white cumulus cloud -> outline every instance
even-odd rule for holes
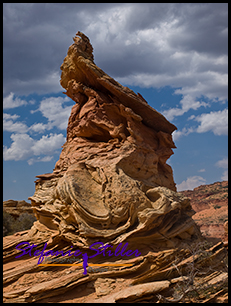
[[[34,123],[34,124],[30,126],[30,131],[38,133],[43,133],[46,129],[50,129],[51,128],[50,125],[42,123],[43,122],[38,122],[40,123]]]
[[[43,131],[46,129],[51,129],[54,127],[60,128],[58,129],[63,130],[67,129],[68,118],[69,118],[72,106],[65,106],[64,103],[70,101],[70,98],[66,97],[48,97],[50,98],[46,98],[41,101],[38,109],[34,111],[30,111],[33,112],[40,111],[44,117],[48,119],[48,124],[38,123],[33,124],[30,128],[34,131],[36,132]]]
[[[46,155],[50,156],[54,154],[57,150],[61,148],[65,141],[65,137],[61,134],[55,134],[51,133],[48,135],[44,135],[38,140],[34,139],[24,132],[20,134],[13,134],[10,136],[13,142],[9,148],[5,146],[3,148],[3,158],[5,161],[10,160],[15,160],[15,161],[28,159],[33,156],[42,155]],[[44,159],[40,161],[49,161],[51,157],[40,157]]]
[[[184,127],[182,130],[177,130],[172,133],[173,140],[174,142],[178,140],[180,137],[185,136],[186,136],[191,133],[195,131],[194,128],[191,127],[189,128]]]
[[[46,155],[54,153],[54,151],[61,148],[65,141],[65,136],[64,138],[63,134],[55,134],[51,133],[48,135],[43,135],[39,140],[34,142],[34,144],[31,149],[32,149],[34,155],[39,155],[44,154]]]
[[[216,166],[220,167],[225,169],[228,168],[228,158],[223,158],[223,159],[218,161],[216,164]]]
[[[16,160],[14,161],[22,160],[26,159],[32,155],[33,155],[32,146],[33,146],[35,141],[29,135],[25,133],[20,133],[22,134],[12,134],[10,137],[13,141],[10,147],[9,148],[5,146],[3,148],[3,158],[5,161],[10,160]]]
[[[53,156],[50,156],[48,155],[42,158],[40,157],[35,158],[31,158],[27,161],[29,165],[31,165],[37,162],[48,162],[52,160],[53,158]]]
[[[209,112],[211,113],[204,113],[196,117],[195,118],[196,121],[200,122],[200,124],[197,129],[197,133],[202,133],[206,132],[211,131],[216,135],[227,135],[228,133],[228,109],[224,109],[224,110]]]
[[[225,170],[222,175],[221,178],[223,180],[228,180],[228,170]]]
[[[228,180],[228,158],[222,158],[224,159],[220,160],[215,164],[217,167],[225,169],[221,177],[222,180]]]
[[[189,177],[184,181],[181,182],[183,183],[177,184],[177,191],[179,192],[185,190],[192,190],[200,185],[202,185],[206,184],[206,180],[203,177],[199,176],[193,176]]]
[[[10,160],[24,160],[29,158],[28,163],[30,165],[36,162],[43,162],[50,161],[59,148],[65,143],[65,136],[61,133],[59,134],[53,133],[42,135],[39,140],[34,138],[34,133],[45,133],[46,130],[51,130],[56,127],[62,130],[66,130],[68,119],[72,106],[64,106],[65,102],[71,101],[68,97],[51,97],[45,98],[40,102],[39,108],[35,110],[31,110],[32,113],[40,111],[47,120],[47,123],[41,122],[36,122],[29,127],[25,123],[18,120],[20,116],[16,114],[3,113],[3,131],[12,132],[10,138],[12,142],[10,146],[3,146],[3,157],[5,161]],[[18,98],[14,99],[14,95],[10,94],[7,104],[8,109],[16,101],[18,106],[28,104],[20,101],[24,101]],[[10,97],[12,101],[10,102]]]
[[[19,121],[13,122],[20,116],[15,114],[13,115],[11,115],[7,113],[3,113],[3,131],[13,132],[22,133],[26,133],[28,130],[28,128],[26,124],[22,122]]]
[[[195,110],[202,106],[207,106],[207,104],[206,103],[202,101],[202,102],[197,101],[194,97],[188,94],[186,94],[179,103],[183,106],[180,108],[172,108],[163,111],[164,116],[166,116],[169,121],[173,120],[175,116],[180,116],[182,115],[191,109]]]
[[[18,98],[17,96],[16,98],[13,92],[10,92],[10,94],[4,98],[3,99],[3,109],[9,109],[18,107],[23,105],[27,105],[29,103],[26,100]]]

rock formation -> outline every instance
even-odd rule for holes
[[[61,67],[62,72],[60,84],[66,89],[65,93],[76,103],[72,109],[67,128],[67,141],[63,146],[63,150],[52,174],[40,175],[36,183],[36,193],[29,198],[39,222],[51,229],[59,230],[62,236],[76,245],[81,247],[88,246],[97,239],[115,244],[125,241],[135,243],[139,240],[147,244],[153,241],[162,245],[172,244],[183,236],[189,238],[194,232],[194,224],[191,218],[191,208],[189,200],[177,194],[171,168],[166,162],[173,153],[174,145],[171,134],[177,128],[167,121],[163,116],[148,105],[144,98],[116,82],[95,65],[93,61],[92,47],[87,37],[79,31]]]
[[[94,301],[97,297],[107,302],[139,301],[143,299],[157,298],[156,293],[167,289],[179,281],[179,270],[182,274],[187,270],[187,266],[197,258],[197,265],[202,265],[206,260],[198,253],[196,258],[186,247],[203,241],[201,234],[192,218],[193,211],[189,199],[176,191],[171,168],[166,162],[173,153],[174,145],[171,134],[177,128],[148,104],[142,96],[121,85],[94,64],[93,49],[88,38],[83,33],[78,32],[61,67],[62,72],[60,84],[65,88],[66,93],[75,103],[72,109],[67,128],[67,139],[52,174],[37,175],[35,195],[29,197],[37,220],[29,231],[5,238],[4,243],[4,268],[5,300],[9,302],[68,301],[68,292],[74,294],[74,301]],[[128,243],[130,250],[138,249],[141,255],[128,258],[102,255],[89,261],[89,265],[103,264],[108,266],[106,271],[93,271],[83,276],[83,266],[61,267],[42,266],[37,264],[39,258],[26,256],[24,260],[16,260],[15,256],[20,252],[14,247],[22,241],[28,241],[41,248],[46,242],[48,250],[69,250],[71,246],[82,251],[89,251],[89,246],[96,242],[107,243],[113,246]],[[211,265],[220,264],[226,255],[226,251],[221,244],[215,247],[207,247],[211,255]],[[102,294],[102,277],[105,281],[106,291]],[[104,295],[111,294],[114,289],[113,295],[109,299]],[[124,287],[134,285],[133,290]],[[124,291],[119,292],[122,282]],[[96,295],[89,299],[92,292]],[[27,282],[23,281],[27,274]],[[87,298],[81,298],[85,294]]]
[[[34,216],[32,206],[31,208],[31,204],[23,200],[22,201],[12,200],[6,200],[8,201],[3,201],[3,209],[12,216],[16,219],[23,213],[28,213],[29,215]]]

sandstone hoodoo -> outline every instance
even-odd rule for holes
[[[171,167],[165,162],[173,153],[172,148],[176,148],[170,134],[177,128],[165,119],[166,118],[148,105],[144,98],[118,83],[95,65],[92,53],[93,49],[87,37],[83,33],[78,32],[61,67],[62,72],[60,84],[66,89],[66,93],[75,103],[72,109],[67,128],[67,141],[63,146],[63,150],[52,174],[40,175],[36,183],[36,192],[30,199],[39,222],[51,229],[59,230],[62,237],[80,247],[87,247],[97,239],[114,244],[126,241],[165,246],[168,245],[175,246],[182,237],[190,237],[194,232],[194,223],[191,218],[191,207],[188,199],[176,194],[176,190]]]
[[[187,247],[203,241],[202,235],[192,218],[193,212],[189,199],[176,191],[172,170],[167,161],[172,154],[175,147],[171,134],[176,128],[165,117],[150,106],[142,96],[123,86],[109,76],[94,63],[93,49],[88,38],[82,33],[78,31],[61,67],[61,84],[65,90],[65,94],[74,101],[67,128],[67,138],[53,172],[37,176],[34,196],[29,197],[37,220],[30,230],[4,238],[4,267],[5,300],[10,301],[24,301],[28,302],[68,300],[67,296],[63,300],[63,294],[75,289],[73,301],[86,301],[91,302],[102,295],[99,288],[99,280],[103,279],[112,285],[114,289],[107,288],[106,293],[114,292],[111,301],[136,301],[170,287],[179,280],[172,282],[168,281],[179,276],[179,270],[183,273],[194,258]],[[47,251],[44,256],[58,254],[58,250],[69,253],[78,249],[84,258],[86,270],[86,262],[90,265],[102,264],[108,267],[104,270],[96,269],[83,274],[83,266],[67,267],[51,267],[39,265],[37,256],[43,254],[45,244]],[[210,250],[213,254],[210,265],[225,257],[225,249],[220,245]],[[23,241],[34,248],[33,255],[25,251],[25,256],[15,259],[19,252],[18,244],[22,245]],[[97,241],[103,248],[95,258],[90,251]],[[126,286],[136,284],[133,290],[125,289],[118,295],[122,283]],[[32,281],[27,285],[22,283],[25,274]],[[197,263],[201,264],[203,258],[198,255]],[[152,282],[150,286],[141,284],[145,282]],[[139,289],[139,296],[133,293]],[[46,272],[46,280],[42,274]]]

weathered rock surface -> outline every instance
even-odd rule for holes
[[[215,302],[220,301],[227,301],[228,286],[228,275],[226,265],[227,252],[221,243],[214,246],[205,248],[203,252],[196,252],[194,248],[182,249],[170,249],[165,251],[155,252],[150,251],[145,256],[141,256],[137,258],[124,260],[124,263],[133,263],[133,267],[109,267],[109,270],[105,272],[90,272],[84,276],[80,267],[45,267],[36,264],[37,258],[30,258],[19,260],[14,259],[4,265],[3,282],[4,286],[3,293],[4,302],[45,302],[52,303],[61,302],[84,303],[131,302],[139,302],[143,301],[156,302],[168,299],[172,300],[173,295],[178,295],[178,302],[182,300],[182,292],[193,292],[192,296],[183,296],[187,302],[202,302],[210,299]],[[3,238],[8,241],[8,248],[10,236]],[[25,240],[26,233],[21,234]]]
[[[119,302],[158,301],[157,293],[166,294],[166,290],[171,290],[188,272],[189,267],[200,269],[209,264],[214,269],[224,272],[225,266],[223,262],[227,252],[223,245],[207,246],[206,251],[209,255],[205,257],[203,252],[196,252],[189,250],[193,243],[198,246],[204,239],[192,218],[193,212],[189,199],[176,191],[171,167],[165,162],[173,153],[174,145],[171,134],[176,128],[159,113],[149,106],[142,96],[119,84],[96,66],[93,60],[92,47],[87,37],[79,31],[62,65],[61,85],[66,89],[66,93],[75,103],[72,109],[67,128],[67,138],[60,156],[52,173],[37,176],[35,195],[29,197],[37,220],[30,230],[18,233],[4,238],[3,256],[4,260],[4,302],[83,302],[106,301]],[[35,244],[40,251],[47,242],[47,250],[70,250],[70,246],[90,254],[89,246],[96,242],[108,243],[113,246],[128,243],[130,250],[138,249],[140,256],[106,256],[102,254],[89,260],[88,274],[83,275],[83,266],[47,266],[37,265],[38,257],[26,255],[16,260],[15,255],[21,252],[15,248],[20,242],[26,241]],[[106,271],[90,270],[90,265],[103,264],[107,267]]]
[[[116,303],[133,302],[138,302],[140,298],[144,299],[146,297],[151,296],[157,292],[159,292],[165,289],[169,288],[170,282],[168,281],[155,281],[157,282],[152,282],[145,284],[137,285],[130,287],[128,287],[124,289],[119,292],[112,294],[106,298],[105,297],[97,300],[96,302],[99,303],[113,303],[118,302]]]

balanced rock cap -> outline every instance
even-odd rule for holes
[[[60,85],[68,91],[65,93],[73,99],[71,87],[73,86],[73,81],[84,84],[93,89],[98,90],[108,95],[116,97],[124,105],[132,109],[137,114],[141,116],[144,124],[158,131],[162,131],[170,134],[177,129],[176,126],[171,123],[161,114],[150,106],[144,98],[140,94],[136,94],[129,88],[123,86],[108,75],[94,63],[93,48],[88,37],[79,31],[78,31],[73,39],[74,43],[69,48],[67,56],[65,58],[63,63],[60,68],[62,71]]]

